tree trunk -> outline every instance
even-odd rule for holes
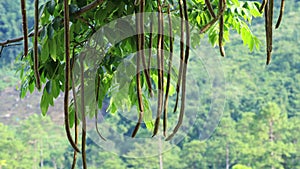
[[[229,153],[229,146],[227,142],[226,147],[226,169],[229,169],[230,168],[230,164]]]
[[[163,169],[163,162],[162,149],[162,145],[161,138],[162,137],[158,136],[159,150],[159,168],[162,169]]]

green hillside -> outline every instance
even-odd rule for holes
[[[214,169],[228,168],[237,169],[255,169],[274,168],[295,169],[300,168],[300,50],[300,0],[292,0],[286,2],[285,14],[280,28],[274,32],[273,53],[273,58],[270,65],[265,65],[264,27],[262,18],[253,21],[252,30],[261,41],[260,49],[250,52],[237,35],[233,35],[225,48],[226,52],[226,58],[219,58],[226,81],[226,100],[222,117],[219,125],[209,139],[203,140],[199,139],[205,130],[200,128],[206,121],[201,116],[196,120],[196,124],[182,141],[162,155],[164,168],[177,169],[175,168]],[[70,168],[72,161],[72,149],[68,144],[62,125],[55,123],[47,116],[32,115],[25,120],[20,121],[17,125],[0,123],[0,168],[4,169],[25,168]],[[88,137],[87,158],[89,168],[117,169],[134,168],[159,168],[159,156],[144,158],[126,158],[126,156],[135,157],[143,156],[152,151],[147,142],[138,149],[132,150],[130,143],[126,145],[112,145],[121,156],[103,150],[92,139]],[[21,18],[16,7],[20,1],[0,1],[0,40],[4,40],[21,35]],[[18,84],[18,76],[13,73],[17,66],[11,66],[14,59],[22,49],[13,47],[5,49],[0,60],[2,66],[0,76],[0,93]],[[101,127],[107,138],[112,137],[110,130],[120,131],[125,134],[121,137],[120,142],[132,129],[133,125],[121,120],[120,114],[106,117],[113,122],[110,128]],[[210,116],[210,114],[201,113],[210,108],[210,100],[205,100],[205,106],[192,108],[196,110],[203,116]],[[24,112],[15,112],[22,114],[36,114],[24,108]],[[32,104],[37,104],[41,100],[31,100]],[[194,78],[202,74],[194,71]],[[0,115],[8,113],[0,110]],[[78,165],[83,164],[79,157]],[[194,67],[188,67],[192,70],[198,70]],[[9,98],[1,95],[2,99]]]

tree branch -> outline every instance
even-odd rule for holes
[[[83,7],[78,11],[72,14],[72,15],[77,17],[78,16],[96,7],[100,4],[103,3],[104,0],[95,0],[95,1]]]
[[[103,3],[104,0],[95,0],[95,1],[83,7],[79,10],[71,14],[71,16],[75,17],[76,18],[81,17],[79,16],[86,12],[96,7],[100,4]],[[20,36],[22,37],[12,38],[14,39],[9,39],[5,41],[0,42],[0,46],[5,46],[5,45],[21,41],[24,39],[24,36]],[[32,32],[28,34],[28,37],[30,37],[34,36],[34,32]],[[40,33],[42,29],[39,29],[39,33]]]

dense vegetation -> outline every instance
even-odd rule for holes
[[[275,35],[274,44],[274,54],[272,64],[267,67],[264,66],[264,47],[249,54],[241,41],[231,38],[231,43],[226,47],[227,57],[221,60],[226,77],[226,96],[227,100],[225,105],[224,114],[219,126],[210,138],[204,141],[199,139],[200,129],[195,126],[185,139],[170,151],[163,153],[163,162],[164,168],[232,168],[236,169],[247,168],[300,168],[300,159],[299,124],[300,120],[299,113],[300,89],[299,85],[300,77],[298,73],[300,69],[299,47],[299,27],[300,17],[295,13],[300,12],[299,1],[291,1],[287,6],[283,25]],[[47,168],[70,168],[72,151],[60,129],[47,118],[38,116],[33,116],[21,122],[19,126],[0,125],[0,150],[0,167],[5,168],[32,168],[32,166]],[[101,150],[92,140],[88,140],[87,147],[89,168],[159,168],[159,160],[157,156],[150,158],[132,158],[120,157]],[[133,151],[128,147],[117,153],[129,156],[140,156],[150,151],[144,147]],[[262,30],[263,26],[260,22],[252,28],[260,40],[264,41]],[[116,127],[128,131],[130,126],[124,121],[120,121]],[[15,54],[11,52],[8,57],[13,58]],[[77,165],[81,165],[80,159]]]

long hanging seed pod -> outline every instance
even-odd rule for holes
[[[70,71],[70,44],[69,25],[69,13],[68,0],[64,0],[64,26],[65,34],[64,32],[65,40],[65,53],[66,57],[65,70],[65,79],[64,98],[64,107],[65,129],[67,136],[69,142],[75,151],[80,152],[79,148],[76,145],[72,138],[70,130],[69,121],[69,115],[68,117],[69,111],[68,105],[69,99],[68,101],[69,95],[69,89]]]
[[[152,34],[153,30],[153,16],[151,13],[150,18],[150,26],[149,41],[149,54],[148,63],[147,67],[148,66],[147,68],[150,76],[150,72],[151,68],[150,70],[151,64],[152,51],[153,39],[153,32]]]
[[[144,0],[140,0],[140,13],[139,24],[138,24],[140,32],[137,33],[140,33],[140,40],[141,42],[140,47],[141,55],[144,71],[145,76],[148,87],[148,91],[149,91],[151,98],[152,96],[152,88],[150,76],[149,69],[147,69],[145,54],[144,49],[145,40],[144,29],[144,12],[145,2]]]
[[[144,112],[144,109],[142,97],[141,81],[140,72],[140,67],[141,47],[141,37],[139,33],[140,33],[140,22],[139,13],[138,15],[136,11],[136,16],[135,14],[136,20],[136,30],[138,35],[136,36],[137,38],[137,46],[136,69],[136,82],[137,94],[139,110],[139,116],[138,121],[136,125],[132,134],[132,137],[135,137],[142,121]],[[142,1],[144,0],[139,0]],[[140,3],[141,5],[141,2]]]
[[[181,28],[180,33],[181,31],[180,40],[180,60],[179,73],[176,88],[176,99],[174,108],[173,112],[175,113],[177,110],[179,97],[179,93],[181,84],[182,73],[184,61],[184,19],[182,5],[182,0],[179,0],[179,6],[181,22]]]
[[[262,12],[265,7],[266,4],[268,0],[263,0],[259,9],[260,12]]]
[[[273,21],[273,16],[274,0],[263,0],[262,4],[259,10],[261,13],[264,8],[265,21],[265,25],[266,41],[266,46],[267,56],[266,65],[268,65],[269,64],[271,60],[272,50],[272,41],[273,27],[272,29]],[[284,0],[282,0],[281,3],[281,5],[280,14],[275,28],[278,28],[280,24],[282,18],[284,5]]]
[[[22,18],[23,35],[24,39],[24,56],[27,56],[28,52],[28,27],[27,22],[26,7],[26,2],[25,0],[21,0],[21,4]]]
[[[223,15],[221,15],[219,21],[219,40],[218,38],[219,44],[219,48],[221,56],[225,57],[223,56],[225,56],[225,52],[223,44],[223,40],[224,24],[224,19]],[[224,7],[222,6],[226,6],[226,4],[225,0],[219,0],[219,10],[220,10]]]
[[[34,15],[34,48],[33,52],[34,56],[34,72],[36,80],[36,85],[39,90],[41,89],[40,75],[39,73],[38,66],[39,68],[38,64],[39,60],[38,62],[38,35],[39,29],[38,31],[39,21],[38,15],[39,10],[38,12],[39,1],[37,0],[35,0],[34,3],[35,10]]]
[[[269,64],[271,60],[272,50],[272,34],[273,14],[274,1],[273,0],[269,0],[266,5],[265,8],[265,12],[266,30],[266,34],[267,50],[267,58],[266,65],[268,65]]]
[[[223,4],[224,4],[222,8],[220,9],[219,10],[219,11],[216,17],[208,23],[201,28],[200,33],[201,34],[205,32],[220,19],[221,16],[223,16],[226,6],[226,4],[225,0],[224,0]]]
[[[213,10],[212,6],[210,2],[210,0],[205,0],[205,3],[210,14],[213,18],[216,18],[216,16]]]
[[[179,129],[182,123],[185,109],[186,87],[186,79],[187,67],[189,55],[189,51],[190,47],[189,48],[190,43],[190,39],[189,22],[188,17],[186,0],[183,0],[183,5],[184,17],[185,21],[186,33],[185,56],[183,68],[182,79],[182,86],[181,101],[181,105],[179,117],[178,122],[174,129],[172,134],[167,137],[166,141],[170,140],[177,132]]]
[[[77,115],[78,111],[76,95],[76,92],[74,78],[73,74],[71,72],[72,88],[73,99],[74,109],[74,125],[75,139],[75,143],[76,147],[78,143],[78,113]],[[77,152],[78,151],[74,150],[73,155],[73,160],[71,168],[74,169],[75,169],[76,165],[77,157]],[[75,61],[75,47],[73,48],[73,52],[72,57],[73,55],[73,60],[71,70],[73,69]]]
[[[85,109],[84,92],[84,66],[83,61],[85,56],[82,57],[84,58],[80,58],[80,66],[81,74],[80,76],[81,80],[80,84],[81,88],[80,87],[81,97],[81,109],[82,127],[82,138],[81,145],[82,157],[83,169],[87,169],[86,152],[86,124]]]
[[[154,127],[154,129],[152,137],[156,135],[158,131],[160,119],[161,111],[162,113],[163,99],[163,91],[164,93],[163,84],[163,77],[164,79],[163,72],[163,40],[163,17],[162,8],[160,0],[157,0],[158,8],[158,37],[157,54],[158,80],[158,98],[157,113],[155,122]]]
[[[267,54],[268,55],[267,60],[267,62],[265,63],[269,64],[271,60],[272,50],[272,44],[273,28],[273,14],[274,4],[274,0],[269,0],[269,26],[268,24],[269,29],[268,32],[269,30],[268,36],[269,34],[269,42]]]
[[[100,75],[97,75],[97,79],[96,90],[96,103],[95,107],[96,105],[95,110],[95,123],[96,131],[98,135],[102,140],[106,141],[107,140],[103,137],[98,128],[98,123],[97,125],[98,120],[98,116],[97,118],[98,112],[98,107],[99,97],[100,81]]]
[[[166,90],[164,103],[163,120],[163,132],[164,136],[166,136],[167,122],[167,112],[169,92],[170,87],[171,73],[172,64],[173,52],[173,39],[172,26],[172,22],[170,12],[170,5],[168,5],[168,14],[169,30],[169,34],[170,38],[169,39],[170,51],[169,55],[168,72],[167,79]]]
[[[282,18],[284,11],[285,2],[286,1],[282,0],[281,1],[280,13],[275,27],[276,29],[279,28]]]

